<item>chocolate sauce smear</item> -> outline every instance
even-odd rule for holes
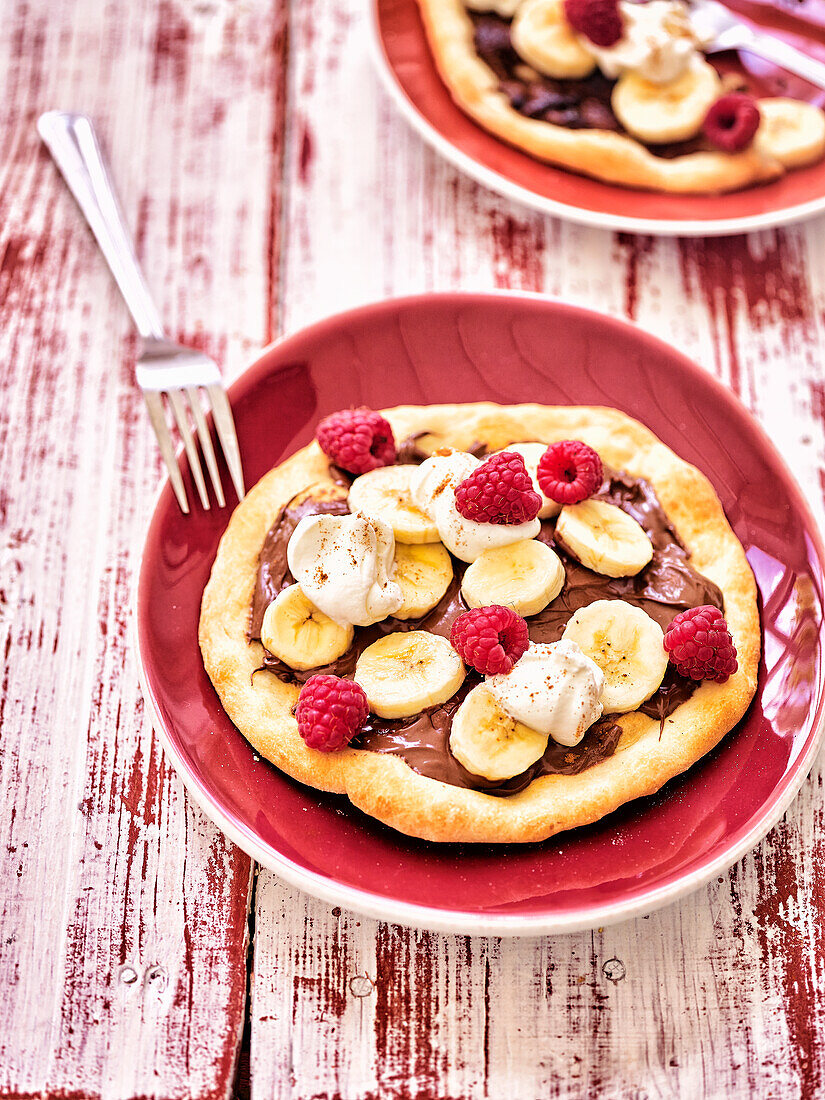
[[[268,606],[283,589],[294,583],[294,578],[289,570],[287,562],[287,544],[300,519],[307,515],[327,514],[332,515],[345,515],[349,513],[346,498],[323,500],[299,494],[305,498],[298,502],[296,497],[282,509],[274,524],[267,534],[259,555],[259,565],[253,597],[248,634],[250,640],[259,640],[264,614]],[[292,670],[288,669],[291,678]]]
[[[367,726],[352,746],[401,756],[414,771],[446,783],[495,795],[511,795],[524,790],[534,779],[547,774],[576,774],[614,753],[622,729],[608,718],[601,719],[589,729],[580,744],[571,749],[557,744],[551,739],[543,757],[523,773],[505,781],[491,781],[468,772],[453,755],[448,745],[453,716],[470,690],[482,681],[482,677],[471,670],[457,694],[443,704],[428,708],[418,715],[403,719],[388,720],[369,715]]]
[[[612,110],[611,97],[615,81],[607,78],[597,69],[588,77],[578,80],[555,80],[538,73],[525,63],[512,47],[509,20],[492,13],[470,13],[474,26],[474,41],[476,52],[499,79],[499,88],[508,98],[512,107],[522,115],[572,129],[596,129],[625,132]],[[700,136],[689,141],[647,146],[654,155],[670,158],[709,147]]]
[[[706,603],[723,609],[722,591],[689,564],[689,555],[648,481],[606,469],[605,483],[595,497],[621,507],[641,525],[654,543],[651,563],[635,577],[613,579],[595,573],[577,562],[554,537],[555,519],[543,521],[539,537],[559,554],[567,577],[561,594],[545,610],[528,619],[529,636],[533,642],[557,641],[575,610],[601,599],[622,599],[643,609],[665,629],[680,611]],[[549,774],[576,774],[614,753],[622,729],[607,715],[591,727],[577,747],[567,748],[550,740],[544,756],[524,773],[504,782],[493,783],[466,771],[451,754],[448,741],[453,715],[468,691],[481,680],[471,671],[458,693],[447,702],[405,719],[388,720],[372,715],[353,746],[401,756],[413,770],[442,782],[504,796],[523,790],[534,778]],[[304,672],[295,671],[267,652],[262,667],[289,682],[304,682],[313,674],[325,673],[351,677],[360,653],[380,637],[391,632],[422,629],[447,637],[455,618],[467,609],[459,592],[465,564],[453,558],[454,577],[441,601],[420,620],[389,619],[366,628],[356,628],[351,650],[332,663]],[[314,500],[310,497],[285,505],[268,534],[260,553],[258,575],[251,609],[249,639],[259,639],[264,612],[277,593],[294,582],[286,561],[287,543],[301,517],[308,514],[347,514],[346,500]],[[669,667],[658,691],[639,710],[663,722],[698,686]],[[422,461],[426,456],[421,452],[407,461]]]

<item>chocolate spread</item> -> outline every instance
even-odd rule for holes
[[[601,599],[621,599],[642,608],[665,629],[679,611],[706,603],[723,608],[722,594],[716,585],[691,567],[688,553],[648,481],[606,469],[605,483],[595,497],[621,507],[644,528],[654,545],[651,563],[635,577],[610,579],[585,568],[554,539],[555,519],[543,521],[538,538],[556,550],[567,574],[562,592],[545,610],[527,620],[532,642],[558,641],[570,616],[579,608]],[[445,703],[407,718],[390,720],[372,715],[353,747],[400,755],[416,772],[455,785],[506,796],[524,789],[533,779],[545,774],[576,774],[614,753],[621,731],[608,715],[593,725],[575,748],[562,747],[550,739],[545,755],[524,773],[504,782],[493,783],[466,771],[449,752],[451,719],[467,692],[481,680],[471,670],[458,693]],[[325,666],[298,673],[269,653],[265,653],[263,667],[286,681],[301,682],[318,673],[352,676],[359,654],[380,637],[391,632],[422,629],[448,637],[455,618],[467,609],[459,592],[465,564],[453,558],[454,576],[442,600],[419,620],[388,619],[367,628],[356,628],[353,644],[343,656]],[[302,516],[320,513],[342,515],[348,512],[346,499],[317,501],[309,497],[297,503],[289,502],[281,511],[263,544],[250,618],[249,639],[259,639],[264,612],[277,593],[294,581],[285,558],[288,540]],[[678,675],[670,665],[661,687],[639,710],[662,721],[693,693],[697,684]],[[422,461],[423,453],[407,460]]]
[[[550,774],[576,774],[612,755],[621,735],[621,728],[609,718],[602,718],[590,728],[580,743],[572,748],[562,746],[550,739],[544,756],[523,773],[505,781],[491,781],[468,772],[453,755],[448,745],[453,716],[469,691],[483,679],[471,670],[458,692],[448,701],[409,718],[389,720],[370,715],[366,726],[353,746],[401,756],[412,769],[422,774],[456,786],[483,791],[495,795],[511,795],[523,790],[537,777]]]
[[[523,61],[512,47],[509,20],[492,13],[470,13],[474,26],[474,42],[477,53],[499,79],[499,88],[508,98],[512,107],[522,115],[572,129],[597,129],[624,132],[611,107],[611,97],[615,81],[606,77],[597,69],[586,78],[557,80],[539,74]],[[709,147],[699,137],[684,142],[647,146],[652,154],[664,157],[674,157]]]

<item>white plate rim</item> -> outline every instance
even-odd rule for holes
[[[615,924],[654,912],[689,895],[729,869],[758,844],[782,818],[809,775],[825,737],[825,705],[818,726],[807,747],[794,764],[794,771],[780,800],[771,803],[739,842],[719,854],[713,861],[674,881],[618,904],[550,916],[513,916],[501,912],[484,915],[458,910],[445,910],[391,899],[338,882],[322,874],[306,870],[260,841],[252,832],[237,827],[188,768],[161,719],[146,674],[138,627],[138,597],[145,542],[168,479],[163,476],[155,493],[138,552],[130,602],[129,627],[141,691],[149,720],[184,787],[206,816],[247,855],[291,885],[327,903],[375,920],[437,932],[476,936],[529,937],[580,932]],[[402,305],[439,295],[436,291],[381,299],[329,314],[273,341],[230,383],[229,392],[258,362],[288,340],[311,329],[383,305]],[[605,316],[665,345],[690,362],[690,357],[634,322],[531,291],[498,290],[465,292],[469,299],[483,296],[537,300]],[[760,423],[731,391],[725,390],[749,416],[766,446],[783,463],[816,532],[820,529],[805,494]],[[445,298],[461,295],[462,291],[444,291]],[[725,389],[711,374],[707,380]],[[184,451],[179,445],[176,455],[179,461]]]
[[[786,226],[805,220],[825,211],[825,196],[776,211],[733,218],[723,218],[699,221],[688,219],[647,219],[592,211],[540,195],[510,180],[500,173],[481,164],[444,137],[416,108],[399,83],[384,50],[378,23],[378,0],[366,0],[368,25],[369,53],[382,85],[405,119],[431,147],[460,170],[491,190],[507,198],[541,212],[589,227],[648,235],[689,237],[726,236]]]

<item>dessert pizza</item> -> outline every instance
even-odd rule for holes
[[[486,130],[539,159],[616,184],[677,193],[709,193],[730,191],[777,178],[789,170],[818,161],[825,152],[825,114],[812,104],[785,97],[756,98],[745,91],[740,77],[721,75],[702,52],[702,33],[683,0],[418,0],[436,65],[455,102]]]
[[[632,799],[653,793],[712,749],[743,715],[755,691],[760,639],[755,583],[742,549],[708,480],[637,422],[612,408],[472,405],[342,411],[321,422],[314,442],[266,474],[234,512],[220,546],[202,602],[200,641],[205,667],[230,718],[258,752],[297,780],[322,790],[346,794],[356,807],[406,834],[437,841],[532,842],[596,820]]]

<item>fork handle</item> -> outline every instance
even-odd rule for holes
[[[785,70],[803,78],[821,89],[825,89],[825,64],[806,55],[802,51],[771,35],[758,32],[743,27],[740,41],[731,43],[734,47],[739,48],[772,62]]]
[[[114,188],[108,167],[102,152],[91,120],[83,114],[49,111],[39,117],[37,128],[77,202],[100,247],[141,336],[145,339],[164,339],[162,322],[141,272]]]

